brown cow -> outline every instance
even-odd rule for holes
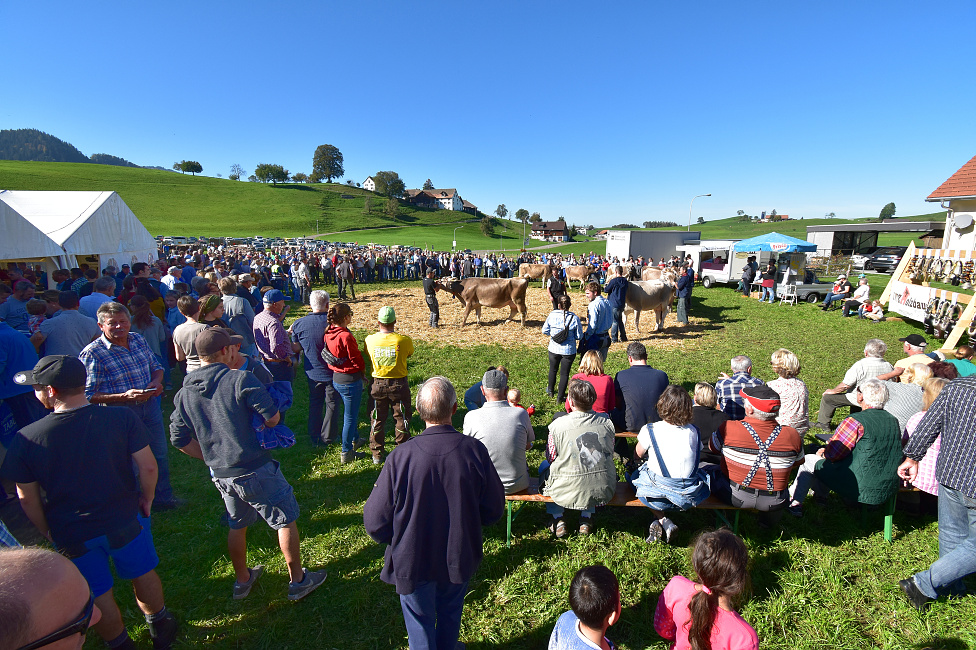
[[[581,291],[584,284],[589,278],[591,274],[595,272],[595,267],[591,265],[578,265],[576,266],[569,266],[565,268],[565,272],[567,284],[571,285],[571,282],[575,280],[579,281]]]
[[[516,313],[520,313],[522,326],[524,327],[527,311],[525,299],[529,280],[522,278],[499,279],[495,278],[467,278],[459,281],[452,281],[446,286],[447,291],[456,297],[465,308],[461,324],[463,328],[472,309],[476,312],[477,322],[480,327],[481,307],[500,308],[507,306],[511,308],[511,312],[507,320],[513,320]]]
[[[664,330],[664,319],[667,314],[676,290],[675,285],[664,281],[634,281],[629,283],[626,295],[626,303],[623,321],[626,326],[626,312],[635,311],[635,325],[639,333],[639,320],[641,312],[653,310],[657,318],[657,326],[655,331],[659,332]]]
[[[677,275],[674,269],[661,269],[658,267],[644,267],[641,273],[641,281],[661,281],[667,278],[673,285],[677,280]]]
[[[519,267],[519,278],[534,279],[541,279],[544,283],[552,274],[552,269],[550,265],[546,264],[542,264],[522,263]]]

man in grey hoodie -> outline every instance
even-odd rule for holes
[[[237,578],[233,591],[234,599],[240,600],[246,597],[264,569],[263,564],[248,568],[246,550],[246,528],[262,517],[278,534],[279,544],[287,564],[290,578],[288,600],[299,600],[324,583],[326,571],[308,572],[301,564],[299,535],[296,522],[299,510],[292,488],[282,475],[279,465],[261,445],[251,424],[252,412],[260,416],[267,427],[275,427],[281,419],[270,395],[252,373],[231,369],[235,364],[242,338],[226,328],[210,328],[196,335],[195,344],[202,366],[188,374],[180,391],[175,395],[170,430],[172,444],[188,455],[203,460],[210,469],[213,481],[223,498],[229,517],[228,550]]]

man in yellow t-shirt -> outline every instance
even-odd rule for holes
[[[407,359],[415,352],[411,337],[395,333],[396,315],[393,307],[383,306],[378,313],[378,332],[365,338],[365,343],[373,368],[373,380],[370,394],[375,403],[371,415],[370,447],[374,464],[382,464],[385,454],[385,426],[391,407],[393,412],[396,445],[410,439],[409,423],[411,416],[411,398],[407,375]]]

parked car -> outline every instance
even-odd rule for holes
[[[878,247],[871,247],[862,251],[852,254],[850,258],[851,263],[854,268],[862,269],[865,268],[865,264],[872,254],[878,250]]]
[[[901,261],[904,254],[908,248],[904,246],[879,247],[865,262],[863,267],[867,270],[874,270],[886,273],[892,273]]]

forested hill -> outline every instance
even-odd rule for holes
[[[54,136],[35,129],[19,129],[15,130],[0,130],[0,159],[25,161],[64,162],[79,162],[84,163],[91,162],[89,158],[72,145]]]
[[[35,129],[18,129],[14,130],[0,130],[0,160],[90,163],[128,167],[140,167],[137,165],[120,157],[103,153],[97,153],[89,157],[72,145],[54,136]]]

